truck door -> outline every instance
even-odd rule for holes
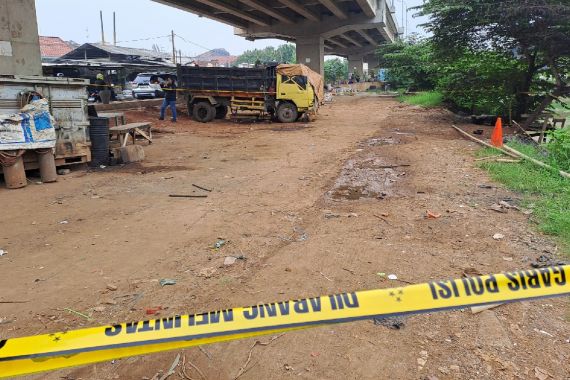
[[[294,76],[280,75],[280,77],[280,83],[278,83],[277,95],[277,99],[290,100],[294,102],[300,109],[310,107],[310,101],[308,98],[307,91],[308,81],[306,76]]]

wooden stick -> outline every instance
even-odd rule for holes
[[[543,162],[530,157],[512,148],[505,145],[503,148],[509,152],[514,154],[537,165],[550,170],[556,170],[556,169],[549,165]],[[566,178],[570,178],[570,173],[565,172],[561,170],[558,170],[558,172],[561,176]]]
[[[208,189],[195,184],[192,184],[192,186],[197,188],[201,190],[207,191],[208,192],[212,192],[212,189]]]
[[[499,148],[485,142],[479,139],[478,139],[462,130],[454,125],[452,125],[452,127],[466,137],[480,144],[498,151],[506,155],[510,156],[514,158],[520,158],[513,153],[507,152]]]
[[[169,197],[178,198],[207,198],[207,195],[193,195],[175,194],[170,194]]]

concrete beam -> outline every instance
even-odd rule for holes
[[[286,24],[293,24],[294,20],[283,14],[264,4],[260,1],[256,0],[238,0],[241,2],[251,7],[252,8],[264,13]]]
[[[344,48],[349,48],[346,45],[335,40],[329,39],[327,40],[326,41],[341,47]]]
[[[244,21],[236,22],[232,20],[222,16],[214,14],[209,13],[203,9],[183,2],[179,0],[151,0],[158,3],[159,3],[182,10],[188,12],[195,14],[201,17],[205,17],[225,24],[244,29],[248,28],[248,23]]]
[[[349,36],[345,34],[342,34],[339,36],[348,41],[354,45],[360,47],[364,46],[363,45]]]
[[[264,20],[225,3],[221,2],[217,0],[197,0],[201,3],[222,11],[235,15],[235,16],[251,22],[258,25],[263,26],[269,26],[269,24]]]
[[[341,9],[340,9],[336,3],[330,0],[319,0],[321,4],[322,4],[329,10],[337,17],[340,19],[347,19],[348,17],[346,13]]]
[[[365,39],[372,45],[379,45],[379,42],[377,41],[369,35],[366,31],[367,30],[356,29],[358,30],[354,30],[359,34]]]
[[[364,69],[364,60],[362,55],[349,55],[348,58],[348,69],[349,73],[357,75],[362,79],[363,79]]]
[[[365,15],[369,17],[373,17],[376,16],[376,8],[371,2],[371,1],[376,2],[376,0],[356,0],[356,1],[362,10]]]
[[[319,22],[320,20],[319,16],[308,9],[303,5],[299,4],[297,1],[293,0],[278,0],[279,2],[307,19],[315,22]]]

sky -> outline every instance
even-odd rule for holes
[[[176,38],[176,48],[182,50],[184,56],[195,56],[213,48],[224,48],[234,55],[238,55],[249,49],[281,45],[283,41],[270,39],[250,41],[234,35],[232,27],[206,18],[201,18],[191,13],[148,0],[35,0],[40,36],[58,36],[65,40],[72,40],[81,44],[87,42],[99,42],[101,39],[99,11],[103,11],[103,19],[105,30],[105,40],[112,43],[113,35],[113,12],[116,13],[118,46],[149,48],[156,44],[166,51],[171,51],[170,34],[172,30],[181,38]],[[402,1],[409,7],[421,4],[424,0],[394,0],[397,10],[398,23],[401,24],[402,16]],[[412,12],[408,12],[408,32],[423,32],[415,26],[422,21],[412,18]]]

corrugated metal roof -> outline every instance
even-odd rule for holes
[[[126,47],[97,43],[92,43],[88,44],[112,54],[126,55],[131,56],[136,56],[150,58],[167,59],[171,58],[171,55],[167,53],[157,52],[152,50],[135,48]]]

